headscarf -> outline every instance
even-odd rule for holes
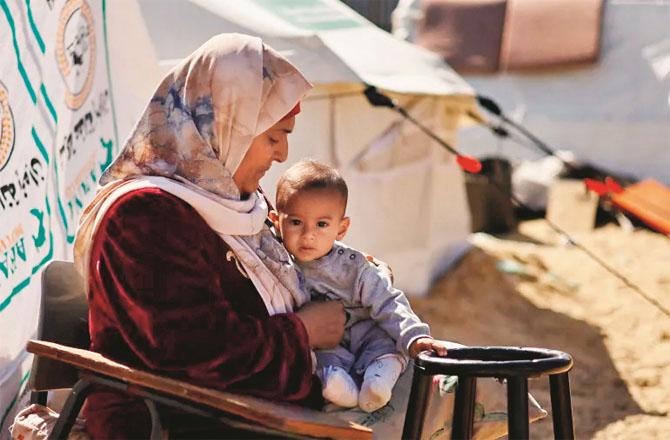
[[[211,39],[185,59],[163,79],[121,152],[102,176],[96,196],[83,213],[74,247],[75,261],[78,269],[86,279],[90,262],[90,250],[97,227],[109,206],[123,194],[139,188],[158,187],[189,203],[222,238],[232,250],[234,257],[258,290],[270,314],[289,312],[307,300],[287,252],[264,223],[268,209],[265,199],[257,192],[240,201],[240,192],[232,178],[254,138],[291,113],[299,111],[298,102],[312,86],[294,66],[258,38],[239,34],[221,34]]]

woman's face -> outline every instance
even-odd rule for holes
[[[278,122],[265,132],[254,138],[242,161],[233,175],[233,179],[243,196],[244,197],[257,190],[260,181],[272,164],[272,161],[283,162],[287,159],[288,151],[288,136],[293,130],[295,123],[295,116],[291,116]]]

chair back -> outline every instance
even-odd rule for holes
[[[51,261],[42,273],[41,298],[37,339],[45,341],[54,342],[72,347],[88,349],[89,344],[88,321],[88,307],[84,281],[76,270],[72,262],[60,261]],[[33,362],[30,378],[30,388],[34,391],[42,391],[65,388],[71,388],[78,379],[77,370],[69,365],[43,357],[35,356]]]

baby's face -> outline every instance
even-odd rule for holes
[[[279,217],[276,224],[281,234],[285,247],[295,258],[299,262],[308,262],[319,258],[327,254],[331,249],[335,240],[341,240],[345,234],[349,224],[349,219],[344,216],[344,201],[342,196],[333,190],[309,190],[298,192],[291,196],[283,211],[279,213]]]

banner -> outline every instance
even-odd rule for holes
[[[118,149],[107,49],[105,0],[0,0],[0,438],[5,438],[16,411],[28,394],[26,387],[31,360],[24,350],[27,339],[35,336],[40,304],[41,271],[51,259],[72,259],[71,251],[80,214],[92,196],[99,177]]]

